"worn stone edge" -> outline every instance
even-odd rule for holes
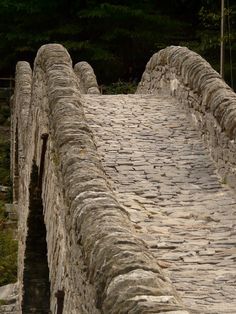
[[[85,61],[81,61],[83,62],[76,63],[74,67],[74,71],[79,81],[79,88],[81,93],[86,94],[100,94],[100,93],[97,81],[96,76],[93,69],[90,64]]]
[[[11,140],[10,155],[11,165],[10,163],[13,194],[13,200],[14,206],[17,212],[18,222],[18,228],[20,224],[19,221],[24,221],[25,217],[19,209],[18,203],[19,197],[19,189],[21,182],[19,175],[24,166],[25,162],[27,134],[27,126],[31,97],[32,75],[32,71],[29,63],[24,61],[19,61],[16,66],[15,87],[14,94],[11,98],[10,104],[11,108]],[[23,272],[22,265],[24,257],[20,253],[22,250],[22,238],[18,229],[17,237],[18,241],[18,280],[16,284],[16,299],[15,303],[10,305],[12,313],[20,313],[20,307],[22,292],[22,286],[19,279],[22,277]],[[4,306],[0,309],[5,313],[10,306]]]
[[[22,167],[22,163],[24,163],[25,149],[25,145],[27,134],[26,132],[31,98],[32,75],[32,71],[29,63],[24,61],[19,61],[16,66],[15,87],[13,98],[11,100],[11,176],[13,183],[13,199],[17,199],[15,190],[19,187],[14,185],[17,183],[18,186],[18,180],[14,180],[15,171],[17,167]],[[19,165],[15,165],[16,159],[19,161]],[[17,159],[15,155],[15,154],[18,154]],[[16,146],[18,146],[18,150],[17,152]]]
[[[67,230],[72,240],[77,242],[83,249],[85,262],[88,266],[88,278],[97,290],[97,305],[103,313],[143,313],[148,309],[154,309],[156,314],[163,311],[168,312],[185,309],[170,280],[163,273],[154,257],[143,242],[136,237],[135,232],[127,216],[126,210],[120,205],[110,189],[94,144],[93,135],[86,122],[83,112],[81,98],[78,91],[78,83],[72,72],[70,56],[62,46],[54,44],[42,46],[37,55],[35,62],[35,67],[39,66],[46,75],[47,83],[47,92],[50,110],[49,118],[50,134],[55,144],[59,160],[59,165],[64,185],[65,197],[69,212],[70,226]],[[62,66],[63,58],[63,71],[57,69]],[[60,77],[58,84],[55,78]]]
[[[147,64],[136,93],[142,92],[146,89],[144,86],[144,81],[149,81],[151,86],[152,74],[156,68],[157,72],[159,67],[167,67],[173,70],[177,77],[169,77],[170,84],[169,88],[175,89],[171,84],[174,85],[174,80],[177,80],[176,85],[179,83],[185,85],[196,93],[202,100],[202,109],[205,112],[210,110],[221,127],[223,131],[227,134],[230,139],[235,139],[236,135],[236,95],[233,91],[222,79],[219,73],[214,70],[208,62],[199,55],[185,47],[171,46],[161,50],[153,55]],[[159,91],[162,87],[157,85],[152,87],[153,88],[152,92]]]

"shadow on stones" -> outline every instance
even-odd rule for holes
[[[40,183],[38,172],[39,174],[38,168],[34,161],[31,174],[31,181],[29,189],[29,211],[27,223],[28,229],[26,244],[24,267],[24,277],[23,282],[24,288],[24,292],[22,304],[22,312],[28,314],[35,313],[46,314],[50,313],[50,293],[49,272],[47,258],[46,227],[44,223],[43,211],[42,196],[41,197],[42,188]]]

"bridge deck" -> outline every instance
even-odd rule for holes
[[[160,264],[166,271],[188,307],[195,313],[236,313],[236,230],[236,199],[233,193],[217,175],[215,167],[198,133],[191,125],[186,118],[185,111],[176,104],[174,99],[147,95],[100,96],[84,95],[85,111],[88,122],[94,133],[98,151],[102,159],[103,165],[120,202],[129,210],[131,220],[135,226],[138,235],[147,243]]]

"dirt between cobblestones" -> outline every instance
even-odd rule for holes
[[[110,96],[84,95],[84,110],[90,127],[93,131],[97,147],[102,163],[111,185],[120,203],[128,209],[130,218],[140,238],[145,241],[156,258],[159,265],[164,268],[186,305],[195,313],[217,314],[236,313],[236,230],[236,201],[235,192],[225,185],[223,181],[218,175],[214,164],[198,133],[188,119],[185,110],[178,104],[174,98],[148,95],[115,95]]]

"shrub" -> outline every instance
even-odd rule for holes
[[[10,167],[10,145],[9,140],[5,140],[0,137],[0,184],[3,185],[10,185],[10,173],[9,169]]]
[[[119,81],[110,85],[103,86],[102,90],[103,94],[131,94],[135,93],[135,92],[137,88],[137,84],[131,82],[127,82],[121,81],[119,79]]]
[[[9,124],[10,110],[9,106],[2,106],[0,103],[0,125],[4,125],[9,126]]]
[[[0,230],[0,286],[15,282],[17,279],[17,242],[13,237],[13,231],[11,230]]]

